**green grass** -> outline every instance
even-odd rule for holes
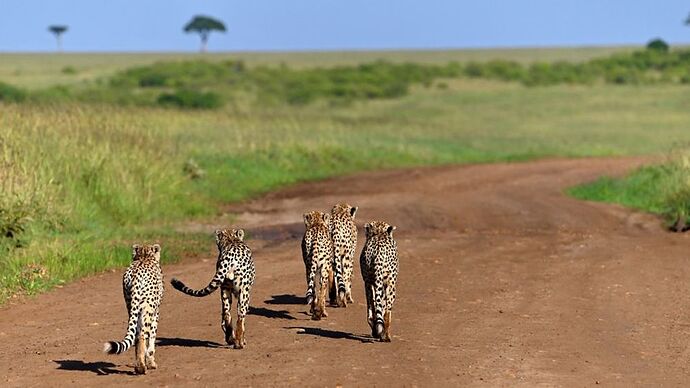
[[[76,279],[97,273],[109,268],[126,267],[131,261],[131,245],[136,242],[160,242],[163,247],[161,259],[163,264],[174,263],[183,257],[208,252],[211,240],[207,234],[193,233],[183,233],[167,228],[148,228],[123,229],[111,232],[93,230],[88,232],[78,233],[44,234],[23,248],[14,250],[11,258],[5,258],[0,276],[0,303],[12,296],[20,294],[32,295]]]
[[[670,225],[678,220],[688,221],[690,216],[690,150],[686,148],[674,148],[666,162],[650,166],[644,166],[623,177],[602,177],[595,181],[574,187],[569,189],[569,193],[579,199],[619,204],[632,208],[661,215],[666,221]]]
[[[414,86],[408,95],[395,99],[363,101],[339,104],[318,100],[308,105],[254,104],[239,100],[214,111],[188,111],[150,107],[135,107],[74,103],[0,103],[0,232],[8,237],[0,237],[0,300],[18,292],[30,294],[73,279],[128,263],[130,244],[137,241],[162,242],[165,260],[211,249],[213,236],[179,234],[174,225],[214,215],[223,203],[244,199],[288,184],[366,170],[422,165],[523,160],[549,156],[589,156],[664,153],[674,144],[690,141],[690,89],[681,85],[615,86],[606,85],[578,86],[562,85],[530,88],[514,83],[475,79],[443,79],[428,86]],[[189,167],[205,171],[193,180]],[[75,75],[85,74],[78,62]],[[60,62],[56,72],[68,65]]]
[[[669,209],[658,192],[668,185],[666,181],[668,175],[665,166],[657,165],[643,167],[622,178],[602,177],[593,182],[568,189],[569,194],[579,199],[610,203],[621,204],[625,206],[658,214],[667,214]]]

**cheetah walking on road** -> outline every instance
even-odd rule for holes
[[[354,268],[354,259],[357,241],[357,230],[354,220],[358,208],[345,203],[339,203],[334,206],[331,212],[331,234],[333,243],[334,255],[334,275],[338,293],[337,296],[337,304],[341,307],[346,307],[348,303],[353,303],[352,290],[352,276]]]
[[[302,253],[305,266],[307,285],[306,297],[312,314],[312,319],[317,320],[328,316],[325,307],[326,294],[331,290],[331,300],[334,296],[333,263],[333,246],[330,234],[330,216],[322,212],[312,211],[303,215],[306,229],[302,242]]]
[[[226,229],[216,231],[216,241],[219,252],[216,268],[216,274],[207,286],[200,290],[191,289],[178,279],[172,278],[171,283],[174,288],[190,296],[201,297],[209,295],[221,286],[221,300],[222,304],[221,327],[224,332],[225,340],[228,345],[233,345],[235,349],[241,349],[246,346],[245,331],[245,318],[249,309],[250,295],[255,279],[255,268],[250,248],[244,242],[244,231],[240,229]],[[232,324],[231,307],[233,294],[238,300],[237,305],[238,320],[235,329]]]
[[[148,369],[156,369],[157,365],[155,361],[155,344],[159,315],[159,310],[163,294],[163,277],[160,265],[160,244],[152,245],[133,245],[132,262],[123,275],[123,291],[127,310],[129,315],[128,328],[125,338],[120,342],[112,341],[104,344],[104,352],[111,354],[119,354],[125,352],[134,342],[136,350],[135,367],[136,374],[145,374]]]
[[[397,245],[393,237],[393,231],[397,228],[381,221],[373,221],[365,225],[366,241],[360,257],[361,272],[365,285],[365,290],[367,302],[367,320],[372,331],[372,336],[384,342],[390,342],[391,311],[396,297],[396,286],[398,271]]]

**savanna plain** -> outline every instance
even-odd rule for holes
[[[662,52],[631,48],[608,48],[339,53],[117,54],[2,54],[0,65],[0,324],[2,379],[10,386],[39,386],[55,382],[95,384],[217,385],[231,378],[239,385],[568,385],[681,385],[688,380],[687,236],[667,231],[669,226],[684,226],[688,216],[690,92],[683,49]],[[223,345],[217,300],[192,300],[166,289],[159,332],[158,369],[144,376],[131,375],[132,355],[108,356],[100,352],[102,342],[122,337],[127,322],[119,281],[134,242],[159,242],[163,247],[163,274],[188,279],[195,288],[206,284],[214,271],[213,229],[226,226],[245,227],[257,264],[257,281],[247,324],[247,349],[235,350]],[[345,309],[331,308],[327,321],[311,322],[304,299],[304,270],[299,247],[304,211],[328,209],[340,200],[356,205],[361,247],[363,223],[380,218],[396,225],[400,256],[399,294],[393,314],[393,339],[390,344],[371,341],[358,265],[355,271],[355,303]]]

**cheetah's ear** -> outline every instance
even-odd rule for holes
[[[161,246],[157,243],[152,246],[154,253],[160,253],[161,251]]]
[[[223,233],[223,231],[221,230],[216,230],[215,233],[216,239],[216,243],[219,244],[221,240]]]
[[[393,233],[393,231],[397,229],[396,226],[389,226],[387,229],[387,231],[388,235],[392,237]]]
[[[140,245],[138,244],[133,244],[132,247],[132,257],[133,259],[136,258],[138,252],[140,248]]]
[[[364,225],[365,235],[366,237],[370,236],[371,223],[367,223]]]
[[[352,207],[351,206],[350,213],[352,218],[354,219],[355,217],[356,211],[357,213],[358,207],[356,206]]]
[[[323,216],[323,220],[326,225],[330,225],[330,214],[326,213]]]
[[[243,241],[245,234],[244,230],[243,229],[239,229],[235,231],[235,236],[241,241]]]

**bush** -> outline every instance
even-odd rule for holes
[[[644,78],[640,72],[633,68],[626,68],[621,66],[621,67],[614,68],[609,71],[605,74],[605,80],[610,83],[619,84],[638,84],[642,82]]]
[[[484,63],[471,62],[466,65],[464,69],[464,74],[473,78],[482,78],[495,79],[505,81],[520,81],[524,79],[526,71],[522,65],[514,61],[496,60],[492,60]]]
[[[12,208],[0,208],[0,239],[6,238],[11,239],[16,239],[25,229],[30,220],[30,212],[23,206],[15,206]]]
[[[237,89],[257,92],[262,101],[273,101],[291,104],[306,104],[321,98],[346,101],[368,99],[395,98],[407,94],[412,84],[432,85],[434,80],[444,77],[456,77],[462,74],[462,67],[457,63],[453,62],[444,66],[407,63],[397,64],[381,61],[353,66],[340,66],[329,68],[291,69],[284,65],[277,68],[269,67],[246,68],[242,62],[230,61],[215,63],[200,61],[163,63],[133,68],[117,74],[111,79],[110,87],[117,90],[130,91],[132,95],[140,94],[141,89],[172,88],[179,90],[209,90],[221,96],[229,96]],[[158,96],[157,102],[166,105],[179,105],[181,99],[166,91]]]
[[[85,88],[48,89],[31,93],[35,99],[52,100],[71,98],[83,101],[129,105],[159,105],[201,109],[215,108],[238,94],[255,96],[258,103],[303,105],[319,100],[327,100],[333,104],[372,99],[391,99],[407,95],[413,85],[434,86],[445,78],[468,77],[520,82],[528,86],[545,86],[559,84],[592,84],[598,82],[618,84],[667,83],[690,83],[690,50],[669,51],[666,43],[658,39],[649,43],[648,49],[615,54],[581,63],[561,62],[539,62],[526,65],[513,61],[495,60],[484,62],[471,62],[461,65],[456,62],[439,65],[379,61],[351,66],[340,66],[325,68],[292,69],[283,64],[278,67],[247,67],[239,61],[208,62],[204,61],[164,62],[130,68],[114,75],[109,81],[96,82]],[[0,99],[17,102],[27,97],[26,92],[3,84],[4,90],[0,90]]]
[[[670,48],[670,47],[666,42],[659,38],[658,38],[651,40],[646,46],[647,50],[657,51],[662,52],[668,52]]]
[[[24,101],[27,97],[27,93],[23,90],[8,84],[0,82],[0,101],[15,102],[19,102]]]
[[[217,86],[218,82],[226,81],[244,72],[245,68],[243,62],[229,61],[217,63],[208,62],[200,61],[170,62],[161,62],[150,65],[131,68],[117,74],[111,80],[111,85],[118,87],[164,87],[195,88],[201,86]]]
[[[71,97],[71,93],[70,89],[66,86],[62,85],[55,85],[42,90],[37,91],[31,96],[38,100],[53,101],[60,100],[64,100]]]
[[[472,78],[479,78],[484,76],[484,69],[482,65],[482,64],[475,62],[470,62],[465,66],[464,71],[465,75]]]
[[[66,66],[61,69],[62,74],[71,75],[77,74],[77,71],[75,67],[71,66]]]
[[[211,92],[200,92],[192,90],[179,90],[173,93],[164,93],[159,96],[157,100],[157,103],[164,106],[174,106],[182,108],[201,109],[214,109],[222,106],[222,102],[221,98],[218,94]]]

